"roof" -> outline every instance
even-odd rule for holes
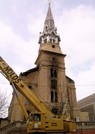
[[[30,69],[24,72],[22,72],[21,71],[20,76],[25,76],[31,73],[32,72],[38,71],[39,67],[37,65],[37,67]]]
[[[74,80],[73,80],[67,76],[66,77],[69,81],[70,82],[74,83]]]

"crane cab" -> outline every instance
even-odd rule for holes
[[[45,114],[38,112],[36,113],[30,113],[27,121],[27,132],[29,133],[33,132],[31,133],[36,132],[40,132],[44,131],[44,126]]]

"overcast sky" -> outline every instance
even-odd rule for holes
[[[65,59],[66,73],[66,75],[73,79],[75,81],[77,97],[77,101],[95,92],[95,0],[52,0],[51,5],[51,7],[55,23],[56,28],[57,26],[57,31],[60,35],[61,39],[60,46],[62,50],[63,53],[67,55]],[[34,64],[38,54],[39,44],[38,45],[39,36],[39,32],[43,32],[44,23],[47,12],[48,6],[48,0],[0,0],[0,54],[15,71],[18,75],[21,72],[25,71],[34,67]],[[10,92],[9,83],[4,79],[2,75],[0,75],[0,90],[5,91],[9,94]]]

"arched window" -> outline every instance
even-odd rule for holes
[[[53,102],[54,94],[53,90],[52,92],[51,90],[51,102]]]
[[[51,68],[51,77],[54,77],[52,78],[57,77],[57,72],[56,68]]]
[[[52,39],[50,37],[50,43],[52,43]]]
[[[46,40],[45,38],[44,43],[47,43],[47,39]]]
[[[51,88],[53,89],[57,89],[57,80],[55,79],[51,79]]]
[[[55,43],[55,39],[53,39],[53,43]]]
[[[51,102],[56,103],[58,102],[57,91],[53,91],[52,89],[51,94]]]
[[[58,102],[57,92],[55,92],[55,102]]]

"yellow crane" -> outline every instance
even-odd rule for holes
[[[13,70],[4,60],[1,56],[0,58],[0,69],[4,75],[11,84],[13,88],[14,89],[20,105],[24,114],[26,119],[27,119],[27,133],[37,133],[35,132],[44,133],[52,133],[50,132],[57,133],[66,133],[70,132],[75,133],[76,129],[76,123],[72,121],[67,121],[65,120],[65,116],[63,115],[59,117],[54,115],[45,105],[29,88],[28,87],[19,77]],[[17,94],[16,90],[17,90],[31,103],[38,112],[33,112],[28,115],[24,105],[21,100],[19,96]]]

